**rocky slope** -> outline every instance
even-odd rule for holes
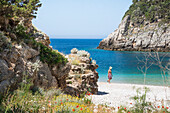
[[[20,82],[24,82],[26,77],[32,81],[33,85],[33,87],[39,87],[48,88],[52,87],[61,88],[65,88],[66,86],[66,77],[68,76],[71,66],[70,64],[66,62],[65,57],[55,51],[49,46],[50,42],[49,38],[46,34],[39,31],[33,26],[31,20],[22,19],[19,23],[19,25],[22,25],[28,28],[24,32],[23,30],[18,28],[19,32],[5,31],[0,31],[0,93],[2,93],[8,89],[9,88],[12,90],[16,89]],[[30,38],[34,36],[34,39]]]
[[[118,28],[113,32],[105,39],[102,40],[97,48],[100,49],[110,50],[127,51],[155,51],[170,52],[170,29],[169,18],[167,15],[168,11],[167,13],[162,13],[162,16],[160,12],[161,10],[161,5],[155,5],[159,3],[162,4],[167,4],[170,2],[166,0],[161,2],[161,3],[157,1],[147,1],[143,2],[142,0],[136,3],[132,4],[130,8],[125,15]],[[148,14],[152,14],[153,13],[154,18],[148,17]],[[153,5],[155,7],[152,9]],[[167,11],[167,10],[168,9],[164,10]],[[166,22],[163,21],[166,20]]]

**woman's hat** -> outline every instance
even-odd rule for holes
[[[110,69],[112,69],[111,65],[109,68]]]

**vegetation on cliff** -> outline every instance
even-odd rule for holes
[[[24,26],[20,25],[18,25],[15,30],[14,30],[17,37],[19,37],[19,40],[16,40],[20,42],[22,41],[29,45],[35,49],[40,51],[40,60],[45,63],[45,62],[50,65],[60,63],[67,63],[67,59],[59,53],[44,45],[40,42],[38,42],[35,40],[35,36],[34,38],[31,33],[26,33],[25,31],[27,30]]]
[[[169,13],[170,5],[170,1],[168,0],[133,0],[133,4],[131,5],[129,9],[125,14],[123,18],[127,16],[128,15],[132,16],[131,17],[131,19],[134,23],[134,25],[144,24],[143,23],[145,22],[143,21],[148,21],[152,23],[153,22],[157,22],[160,18],[161,20],[161,22],[168,23],[170,20],[170,11]]]
[[[40,51],[40,60],[49,64],[65,63],[68,61],[62,55],[54,50],[53,50],[40,42],[37,42],[35,39],[34,34],[35,30],[31,31],[26,30],[31,26],[26,25],[28,24],[28,21],[24,23],[23,21],[27,20],[27,19],[31,21],[32,18],[36,17],[37,11],[40,6],[41,8],[41,4],[39,0],[31,0],[27,1],[19,0],[2,0],[4,1],[0,1],[0,21],[1,19],[0,26],[0,30],[3,31],[6,36],[11,39],[12,42],[20,43],[23,42],[29,45],[35,49]]]

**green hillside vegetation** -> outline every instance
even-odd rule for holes
[[[123,18],[128,15],[130,15],[131,19],[134,23],[134,25],[137,24],[137,25],[145,23],[143,22],[145,21],[149,21],[150,23],[157,22],[159,18],[162,21],[160,22],[168,23],[170,20],[170,10],[169,12],[170,6],[170,0],[133,0],[133,4],[131,5],[129,9],[125,14]]]
[[[33,48],[40,51],[40,60],[49,64],[50,65],[60,63],[67,63],[67,59],[64,58],[63,55],[62,55],[54,50],[51,49],[39,42],[35,41],[35,37],[33,37],[33,33],[31,32],[27,32],[27,27],[22,24],[19,24],[20,21],[24,19],[30,19],[35,18],[39,7],[42,5],[39,0],[0,0],[0,31],[3,31],[6,36],[13,42],[20,43],[20,44],[23,42],[27,44]],[[12,34],[16,36],[18,38],[16,39],[11,38],[10,34]]]

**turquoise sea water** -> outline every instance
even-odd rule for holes
[[[99,66],[100,67],[96,70],[99,74],[99,81],[102,82],[107,82],[107,73],[109,66],[113,67],[112,71],[113,75],[113,80],[112,78],[111,82],[118,83],[126,83],[139,84],[143,84],[144,82],[144,76],[141,71],[137,68],[144,65],[138,62],[137,56],[139,59],[143,59],[144,57],[145,52],[137,52],[117,51],[112,51],[102,50],[96,49],[98,45],[102,39],[51,39],[51,46],[61,52],[65,54],[70,54],[70,52],[72,48],[76,48],[80,50],[84,50],[88,51],[91,55],[92,59],[96,60],[96,62]],[[153,65],[148,69],[146,77],[146,84],[153,85],[163,85],[163,81],[159,67],[155,65]],[[161,59],[165,54],[166,54],[162,63],[165,65],[169,62],[170,62],[170,53],[163,53],[159,53]],[[166,75],[167,81],[166,83],[170,85],[170,76],[167,72]]]

